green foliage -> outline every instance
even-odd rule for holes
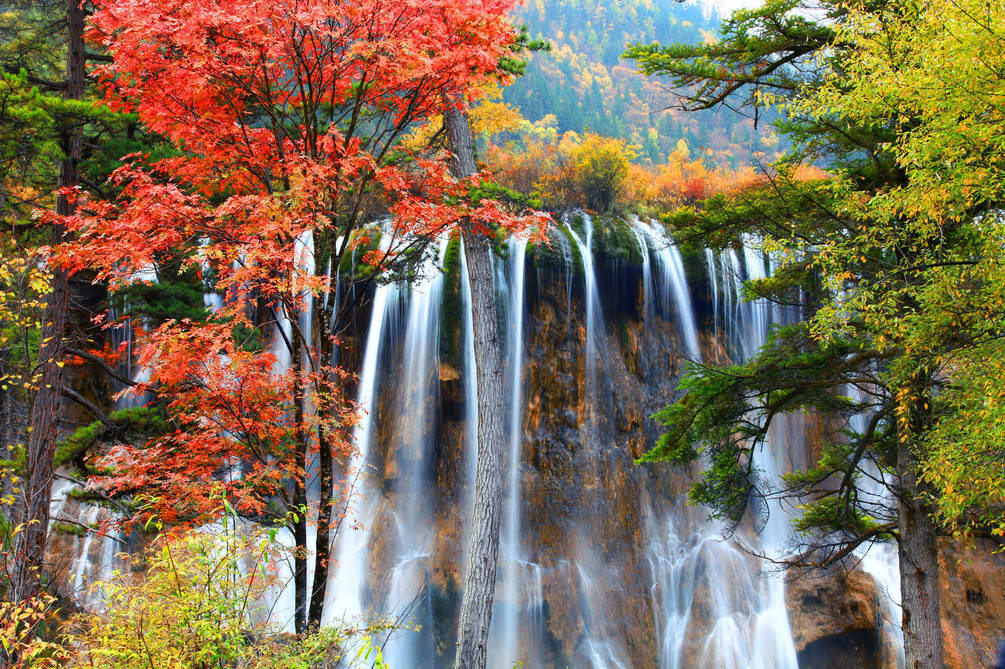
[[[1005,525],[1005,387],[1002,383],[1005,373],[1005,350],[997,339],[973,348],[957,358],[951,373],[955,383],[950,384],[933,407],[939,420],[928,436],[926,447],[927,457],[923,465],[923,477],[939,490],[938,509],[942,520],[953,529],[959,531],[988,528],[1000,536]]]
[[[160,408],[154,407],[138,407],[114,411],[108,415],[109,423],[98,421],[79,428],[60,443],[55,456],[56,467],[72,465],[79,471],[88,472],[86,458],[94,453],[104,444],[114,441],[122,443],[144,443],[151,437],[168,432],[171,428]]]
[[[598,216],[593,219],[594,228],[593,235],[593,243],[595,252],[598,256],[630,265],[638,266],[642,264],[642,249],[628,222],[622,218],[614,216]]]
[[[276,633],[265,598],[270,589],[279,586],[277,569],[289,550],[275,541],[274,533],[258,529],[238,529],[225,521],[224,527],[158,538],[144,553],[142,578],[123,573],[93,586],[104,594],[107,610],[77,616],[72,622],[74,658],[68,666],[102,669],[130,669],[143,666],[169,669],[243,667],[249,669],[316,669],[340,666],[347,660],[385,668],[379,649],[370,642],[375,635],[388,632],[390,626],[381,622],[361,629],[342,627],[323,628],[291,639]]]
[[[121,313],[127,313],[132,317],[142,318],[147,327],[154,328],[169,320],[180,320],[187,319],[193,322],[202,322],[208,318],[209,312],[204,303],[204,294],[208,288],[198,276],[197,271],[191,267],[182,269],[180,259],[172,259],[157,265],[157,282],[134,282],[115,292],[114,301]]]
[[[814,315],[813,330],[820,339],[857,331],[875,347],[892,353],[885,382],[895,389],[894,410],[902,440],[917,440],[913,447],[943,521],[958,530],[979,529],[1005,535],[1005,468],[1000,457],[1005,444],[997,428],[1000,412],[996,382],[990,382],[989,371],[1001,367],[1003,350],[997,343],[1005,318],[1005,270],[1000,259],[1005,226],[1000,207],[1005,197],[1005,141],[1000,130],[1005,120],[1005,6],[973,0],[937,0],[928,3],[894,0],[881,6],[854,6],[837,32],[837,40],[855,49],[811,96],[792,102],[788,108],[814,122],[884,128],[891,138],[882,146],[897,173],[888,188],[864,191],[856,174],[844,169],[831,189],[840,211],[854,221],[848,233],[816,248],[816,263],[828,289],[843,292],[843,299],[828,302]]]
[[[708,467],[691,491],[691,501],[709,507],[715,517],[738,523],[747,509],[752,496],[760,505],[771,492],[771,483],[761,479],[757,461],[757,451],[768,438],[773,419],[782,414],[812,410],[827,413],[847,413],[857,408],[850,400],[837,394],[845,380],[841,373],[863,362],[854,342],[833,341],[824,346],[816,346],[810,337],[805,322],[774,329],[757,356],[744,363],[725,367],[694,367],[681,381],[680,388],[686,395],[654,416],[668,427],[655,446],[641,458],[642,462],[666,461],[680,465],[691,465],[704,456]],[[816,472],[789,478],[790,484],[808,488],[842,469],[834,462],[821,461]]]
[[[898,482],[897,455],[935,487],[902,494],[931,496],[946,523],[957,528],[981,526],[1004,532],[1005,469],[997,426],[1001,418],[998,334],[1005,323],[1005,272],[999,257],[1004,236],[999,204],[1005,199],[1005,148],[1000,133],[1005,107],[999,103],[1003,90],[1003,7],[976,1],[825,3],[821,22],[794,0],[770,0],[762,8],[737,13],[723,26],[721,43],[707,46],[633,47],[630,53],[647,72],[669,76],[693,108],[710,108],[740,99],[750,105],[777,104],[788,114],[778,127],[794,142],[788,157],[776,164],[765,185],[705,202],[701,209],[682,210],[668,219],[685,236],[723,247],[754,232],[777,261],[773,277],[747,286],[747,298],[762,295],[781,303],[801,303],[808,320],[776,332],[756,358],[734,367],[697,369],[681,384],[689,395],[660,414],[670,430],[646,459],[691,462],[707,451],[709,469],[692,493],[693,499],[711,505],[714,513],[737,521],[751,495],[757,495],[756,447],[779,414],[806,409],[866,427],[847,431],[841,444],[826,444],[816,465],[785,478],[791,493],[809,499],[795,528],[830,543],[837,558],[866,538],[890,538],[896,511],[864,498],[857,483],[868,478]],[[799,166],[808,159],[827,164],[835,178],[819,179]],[[856,386],[859,399],[844,398],[848,386]]]
[[[548,238],[547,243],[532,243],[527,246],[527,258],[539,269],[551,269],[563,271],[570,271],[574,274],[582,275],[583,269],[583,261],[577,245],[568,229],[563,225],[552,225],[547,232]]]
[[[444,281],[441,312],[444,323],[461,323],[463,319],[462,280],[461,273],[462,269],[461,260],[461,242],[460,235],[456,235],[449,240],[445,253],[442,270],[444,274]],[[462,352],[461,328],[457,327],[440,328],[440,351],[441,359],[459,368]]]
[[[531,195],[525,194],[492,181],[485,181],[477,188],[471,190],[469,197],[471,204],[477,206],[484,198],[513,206],[519,209],[539,209],[543,206],[541,200]]]
[[[0,192],[3,196],[2,217],[8,221],[27,221],[35,208],[51,206],[55,200],[53,192],[59,164],[65,154],[66,128],[75,125],[97,128],[113,121],[115,114],[90,100],[64,99],[65,19],[65,4],[22,0],[5,3],[0,15]]]
[[[63,155],[56,134],[55,110],[62,107],[63,101],[57,96],[47,95],[29,83],[27,73],[23,70],[16,73],[0,72],[0,161],[0,179],[5,185],[5,195],[16,205],[33,203],[40,195],[40,185],[53,181],[55,176],[54,170],[39,182],[39,164],[54,166]],[[24,216],[30,212],[23,211]]]
[[[850,488],[847,498],[827,497],[801,506],[802,515],[793,523],[796,530],[804,533],[837,532],[849,532],[859,536],[875,531],[882,526],[856,508],[857,500],[855,490]],[[886,532],[881,538],[890,539],[894,537],[894,533]]]
[[[522,25],[513,43],[508,47],[515,57],[504,57],[500,63],[500,69],[511,74],[518,76],[525,74],[529,59],[522,57],[531,52],[545,52],[551,50],[551,43],[546,40],[532,38],[526,25]]]
[[[761,507],[769,496],[809,497],[799,528],[810,544],[819,536],[836,549],[818,560],[810,549],[792,559],[820,564],[842,554],[837,547],[856,544],[873,527],[862,522],[878,513],[873,500],[862,500],[851,494],[863,468],[880,458],[880,449],[872,448],[867,462],[856,445],[877,446],[877,435],[890,423],[887,412],[863,435],[847,435],[856,446],[850,455],[843,448],[825,449],[824,457],[808,471],[789,476],[784,494],[773,482],[763,480],[758,466],[762,446],[784,414],[804,411],[849,418],[874,411],[873,403],[855,403],[844,396],[846,385],[874,383],[873,369],[886,363],[884,353],[872,350],[851,332],[821,342],[806,321],[775,329],[756,356],[737,365],[695,367],[680,385],[687,395],[656,416],[667,425],[667,432],[643,460],[667,460],[681,464],[703,460],[706,469],[692,489],[691,500],[708,505],[714,515],[737,524],[752,503]],[[832,127],[825,122],[792,115],[777,125],[794,143],[791,152],[775,165],[762,184],[705,201],[700,208],[687,208],[665,218],[685,245],[696,239],[718,249],[759,238],[781,267],[769,279],[746,283],[745,299],[765,298],[784,304],[801,304],[811,314],[832,296],[822,287],[812,260],[815,247],[848,228],[849,219],[836,214],[831,182],[801,166],[801,160],[825,157],[831,166],[854,171],[868,188],[892,173],[875,134],[867,129]],[[758,9],[738,12],[723,24],[719,43],[701,45],[635,45],[628,53],[644,71],[669,77],[690,109],[706,109],[739,102],[758,109],[766,91],[776,92],[776,97],[810,95],[815,78],[844,53],[828,48],[844,9],[836,3],[825,3],[823,15],[804,11],[803,4],[794,0],[770,0]]]
[[[798,66],[806,64],[822,48],[830,44],[835,35],[828,21],[838,18],[843,11],[835,5],[823,4],[827,13],[824,21],[813,19],[797,10],[801,8],[801,0],[767,0],[758,8],[738,11],[724,21],[719,30],[721,38],[714,43],[698,44],[677,43],[665,46],[638,41],[630,46],[624,57],[637,61],[640,71],[648,75],[669,76],[679,88],[682,100],[692,109],[710,109],[722,103],[735,94],[743,95],[742,103],[758,105],[758,92],[776,90],[793,91],[803,84],[803,74]]]
[[[735,165],[749,162],[753,155],[767,149],[752,120],[731,112],[691,116],[672,106],[673,101],[662,87],[633,71],[620,56],[629,41],[699,42],[710,37],[716,21],[697,5],[639,0],[619,0],[612,2],[593,0],[535,0],[524,3],[516,18],[527,24],[530,33],[550,42],[550,51],[532,56],[523,76],[505,91],[504,100],[519,108],[525,117],[537,122],[552,116],[558,133],[590,131],[638,145],[643,160],[661,163],[683,140],[713,157],[712,162]]]

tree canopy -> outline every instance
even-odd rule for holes
[[[804,547],[791,558],[797,564],[826,565],[847,556],[863,542],[894,537],[900,542],[905,631],[909,666],[941,666],[934,511],[950,524],[1001,534],[1001,447],[993,439],[998,393],[990,391],[986,370],[995,368],[1002,318],[1000,246],[1002,71],[1001,7],[958,0],[928,3],[892,2],[823,5],[823,17],[797,2],[767,2],[761,9],[739,12],[723,26],[723,40],[714,46],[633,47],[629,53],[645,72],[670,76],[691,108],[738,103],[779,106],[785,116],[778,126],[792,139],[793,150],[773,168],[768,185],[671,218],[684,234],[717,237],[725,244],[753,231],[780,268],[771,278],[748,285],[751,295],[798,307],[796,323],[779,325],[758,355],[735,366],[696,368],[682,385],[688,395],[659,415],[669,430],[644,459],[692,463],[704,453],[709,466],[691,494],[715,513],[738,522],[753,499],[789,495],[804,499],[795,524]],[[784,485],[759,478],[758,449],[778,415],[808,409],[845,420],[844,436],[824,445],[821,459],[807,471],[786,476]],[[828,167],[834,178],[804,182],[794,179],[795,166],[807,160]],[[976,472],[981,487],[961,485],[967,469]],[[876,494],[877,483],[889,487],[889,494]]]

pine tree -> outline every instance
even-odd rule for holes
[[[707,201],[702,211],[682,211],[670,219],[680,232],[722,246],[756,235],[780,266],[769,279],[748,284],[749,295],[801,308],[800,320],[774,329],[760,353],[738,365],[697,368],[681,383],[687,395],[659,414],[668,431],[644,459],[688,463],[704,454],[711,466],[692,489],[692,498],[735,523],[770,496],[801,497],[805,503],[795,525],[803,542],[790,563],[821,568],[838,562],[869,541],[895,540],[899,546],[907,666],[934,669],[943,667],[935,507],[940,491],[919,475],[930,460],[941,427],[954,413],[946,401],[951,369],[968,351],[985,350],[989,335],[1000,330],[1001,312],[968,307],[981,301],[961,298],[963,285],[991,296],[1000,284],[991,274],[970,272],[999,233],[989,216],[1001,199],[966,197],[975,185],[949,179],[955,171],[931,149],[922,155],[904,149],[951,118],[956,132],[969,127],[957,108],[934,115],[932,108],[944,109],[944,96],[912,105],[909,91],[932,90],[901,78],[878,90],[883,57],[897,60],[886,69],[903,74],[904,48],[917,53],[917,75],[932,68],[930,54],[952,31],[918,31],[936,16],[916,3],[882,2],[859,6],[825,1],[823,17],[798,0],[769,0],[760,9],[738,12],[723,24],[721,41],[711,45],[633,46],[628,53],[646,73],[669,77],[679,88],[679,103],[687,110],[739,105],[757,119],[767,101],[781,106],[787,115],[777,125],[793,147],[767,174],[763,185],[732,198]],[[811,468],[786,476],[784,490],[758,476],[759,448],[779,415],[808,409],[846,422],[845,438],[823,445],[821,458]],[[800,165],[810,161],[827,166],[835,178],[803,180]],[[943,184],[967,203],[961,208],[953,197],[936,198]],[[887,485],[889,495],[869,493],[869,481]],[[992,67],[980,85],[998,81]],[[926,175],[922,156],[939,169]],[[891,48],[890,35],[899,35],[898,49]],[[953,72],[951,58],[941,63]]]

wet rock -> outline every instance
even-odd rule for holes
[[[1001,643],[1005,642],[1005,557],[998,542],[987,539],[975,539],[970,546],[958,541],[944,540],[941,544],[940,566],[941,572],[943,630],[945,642],[945,661],[948,668],[992,667]]]
[[[792,629],[801,667],[847,669],[851,667],[867,667],[896,668],[889,639],[884,639],[880,633],[882,611],[877,608],[876,587],[871,576],[856,569],[848,571],[838,568],[821,574],[791,573],[787,580],[787,602]],[[977,539],[968,545],[951,539],[941,542],[940,567],[945,664],[947,668],[960,669],[993,666],[999,646],[1005,638],[1005,555],[998,553],[999,543],[986,539]]]
[[[846,569],[841,565],[821,573],[791,572],[787,575],[786,601],[796,650],[800,655],[800,667],[877,667],[879,662],[878,646],[876,585],[872,576],[858,569]],[[840,665],[818,664],[829,652],[842,661]]]
[[[797,656],[800,669],[840,669],[876,667],[880,666],[880,657],[877,646],[877,637],[874,630],[854,630],[844,633],[823,637],[810,642]]]

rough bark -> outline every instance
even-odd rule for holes
[[[306,630],[308,607],[308,587],[307,570],[308,558],[307,535],[307,499],[306,488],[307,466],[307,439],[305,423],[304,390],[299,379],[294,386],[294,421],[296,432],[295,478],[293,484],[293,491],[295,519],[293,523],[294,547],[294,626],[296,634],[303,634]],[[298,373],[301,363],[301,340],[295,335],[292,339],[291,354],[291,364]],[[277,327],[282,327],[282,323],[277,323]]]
[[[941,624],[937,530],[932,519],[931,510],[926,503],[915,469],[916,463],[908,442],[902,442],[898,449],[897,466],[900,483],[898,499],[899,553],[902,602],[902,620],[906,665],[906,669],[943,669],[943,640]]]
[[[475,360],[478,394],[478,450],[474,504],[458,625],[458,634],[455,669],[482,669],[486,666],[488,633],[491,619],[499,546],[499,534],[504,483],[502,464],[504,442],[503,419],[503,373],[498,333],[491,242],[465,221],[462,228],[471,292]],[[466,113],[453,109],[443,115],[450,143],[455,156],[454,171],[459,178],[476,173],[473,145]]]
[[[330,565],[332,513],[332,499],[334,482],[332,440],[326,429],[318,429],[319,452],[319,496],[317,516],[317,530],[315,546],[315,565],[308,616],[308,626],[317,627],[321,625]],[[319,323],[317,318],[312,331],[319,334],[315,343],[320,354],[319,358],[322,366],[333,362],[333,344],[325,328],[327,322],[323,314]]]
[[[333,471],[333,462],[331,444],[323,436],[319,450],[319,504],[317,514],[317,532],[315,544],[315,564],[308,616],[308,627],[320,627],[326,593],[330,561],[331,542]]]
[[[38,389],[32,403],[25,457],[25,475],[19,496],[18,520],[23,526],[17,537],[9,598],[15,601],[24,601],[38,594],[42,586],[41,574],[47,541],[52,484],[54,473],[54,455],[58,432],[59,413],[62,402],[63,373],[62,366],[68,317],[69,280],[66,273],[58,269],[53,272],[51,293],[47,298],[42,327],[38,366],[41,373]],[[78,0],[67,0],[67,84],[63,94],[66,99],[80,99],[83,94],[85,80],[84,13]],[[82,146],[81,129],[71,124],[64,129],[63,141],[65,156],[61,163],[57,183],[57,189],[77,187],[79,181],[79,164]],[[56,214],[66,216],[73,212],[73,204],[63,196],[57,198]],[[61,241],[64,229],[56,224],[52,230],[53,242]]]

